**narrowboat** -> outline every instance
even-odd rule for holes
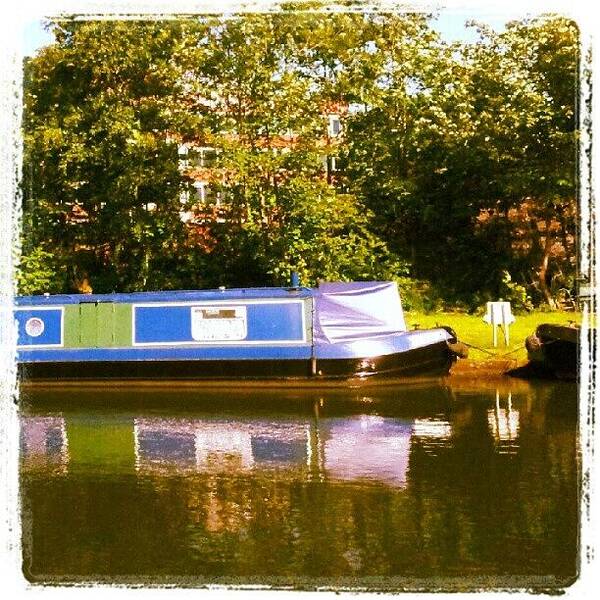
[[[458,355],[464,355],[464,347],[450,328],[407,330],[396,284],[392,282],[321,283],[317,288],[299,287],[224,289],[193,291],[168,291],[97,295],[52,295],[16,297],[14,315],[18,329],[17,360],[21,380],[191,380],[195,381],[255,379],[316,381],[415,376],[441,376],[447,373]]]
[[[525,344],[531,369],[535,375],[556,377],[563,379],[576,379],[580,328],[572,325],[546,324],[539,325],[534,333],[526,338]]]

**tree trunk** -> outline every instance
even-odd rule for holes
[[[556,304],[553,298],[550,290],[547,284],[546,278],[547,276],[551,249],[553,241],[549,231],[550,225],[549,220],[546,220],[545,241],[544,241],[542,262],[538,274],[538,280],[540,289],[546,301],[551,308],[556,308]]]

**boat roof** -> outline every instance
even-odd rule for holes
[[[15,296],[15,306],[32,306],[77,304],[84,303],[128,303],[206,301],[229,300],[239,300],[300,297],[301,298],[314,296],[314,290],[310,288],[274,287],[267,288],[223,288],[207,290],[150,291],[144,292],[97,294],[70,294],[23,296]]]
[[[364,282],[320,282],[318,288],[296,287],[223,288],[203,290],[183,290],[98,294],[49,294],[29,296],[16,296],[14,304],[18,306],[45,306],[87,303],[159,303],[212,301],[227,300],[240,301],[249,300],[316,297],[323,301],[326,297],[331,299],[344,297],[346,302],[352,302],[351,298],[359,299],[365,295],[370,296],[392,290],[392,295],[399,296],[395,282],[383,281],[366,281]]]

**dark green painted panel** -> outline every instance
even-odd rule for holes
[[[114,345],[118,347],[127,347],[132,345],[132,307],[128,304],[114,304]]]
[[[65,305],[64,310],[64,346],[68,348],[71,347],[80,347],[79,325],[80,317],[79,305],[74,305]]]
[[[80,303],[79,306],[80,317],[79,322],[79,339],[81,347],[96,347],[97,343],[97,312],[95,303]]]
[[[96,347],[109,347],[114,346],[114,303],[98,303],[96,306]]]

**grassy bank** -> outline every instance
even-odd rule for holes
[[[516,315],[516,319],[509,329],[509,345],[505,346],[504,337],[499,329],[498,334],[498,346],[493,348],[492,327],[483,320],[482,316],[446,312],[428,314],[406,311],[405,316],[406,325],[411,330],[417,325],[422,329],[433,327],[437,325],[448,325],[456,331],[459,340],[476,347],[469,349],[469,360],[484,361],[502,359],[513,359],[521,362],[526,360],[527,354],[524,346],[525,338],[536,330],[537,325],[544,323],[569,324],[569,321],[581,322],[581,313],[565,312],[546,312],[536,311],[523,315]]]

